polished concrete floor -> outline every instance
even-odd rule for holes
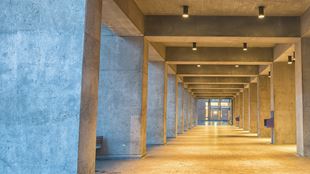
[[[139,160],[109,160],[97,161],[96,167],[99,173],[110,174],[209,174],[253,174],[257,173],[264,174],[266,173],[271,174],[310,174],[310,159],[297,157],[294,145],[270,145],[270,139],[257,138],[255,134],[251,134],[238,128],[227,126],[198,126],[170,141],[165,145],[153,147],[149,149],[146,157]]]

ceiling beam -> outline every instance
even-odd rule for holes
[[[236,93],[240,92],[240,89],[192,89],[191,92],[196,93]]]
[[[273,48],[248,48],[248,51],[243,51],[242,48],[232,47],[225,47],[221,48],[217,47],[201,47],[196,51],[192,51],[191,47],[166,47],[166,59],[167,63],[172,64],[206,64],[229,65],[236,65],[234,64],[243,65],[267,65],[272,63],[273,59]],[[242,46],[242,43],[239,44]]]
[[[188,87],[190,89],[243,89],[244,87],[244,85],[242,84],[189,84]]]
[[[269,16],[263,20],[258,19],[257,17],[243,16],[192,16],[185,20],[178,16],[164,16],[145,16],[145,35],[148,36],[215,36],[244,37],[300,37],[300,18],[296,16],[288,17],[275,17]],[[280,27],[281,29],[277,30],[275,29]]]
[[[251,78],[247,77],[183,77],[183,82],[188,85],[191,84],[246,84],[250,83]]]
[[[234,67],[236,66],[226,65],[217,66],[215,65],[203,65],[199,68],[195,65],[177,65],[177,74],[184,77],[186,76],[190,76],[211,77],[253,77],[258,75],[258,66],[249,66],[247,65],[243,66],[239,66],[239,68]]]

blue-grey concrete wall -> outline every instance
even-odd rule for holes
[[[205,122],[206,111],[205,109],[206,105],[205,107],[205,102],[207,102],[207,100],[205,99],[198,99],[197,104],[197,109],[198,121],[200,124],[204,124]]]
[[[176,105],[176,76],[171,74],[168,74],[168,82],[167,101],[167,121],[166,119],[167,127],[167,136],[168,138],[172,138],[176,137],[177,131]]]
[[[147,144],[164,144],[166,138],[166,134],[164,130],[164,127],[166,123],[164,121],[164,65],[165,67],[164,62],[149,62],[148,67],[148,94],[147,127]]]
[[[103,136],[105,144],[106,151],[102,154],[104,158],[125,157],[139,157],[143,155],[141,149],[141,144],[143,140],[141,133],[143,125],[141,117],[142,103],[142,89],[143,63],[144,41],[143,37],[120,37],[116,35],[107,28],[103,26],[101,37],[102,39],[101,44],[99,92],[98,107],[97,136]]]
[[[183,93],[184,89],[182,83],[178,83],[178,132],[179,134],[184,132],[184,125],[183,110],[183,99],[184,95]]]
[[[95,136],[95,129],[89,125],[95,126],[95,121],[97,102],[97,95],[96,86],[99,56],[97,46],[101,39],[96,37],[100,31],[100,19],[101,5],[100,1],[94,1],[87,6],[94,14],[86,14],[86,0],[60,0],[48,1],[26,0],[0,0],[0,7],[0,97],[0,173],[6,174],[31,173],[55,173],[59,174],[94,173]],[[91,149],[83,150],[78,150],[78,146],[85,147],[85,135],[88,139]],[[88,132],[79,132],[80,127],[89,128]],[[79,166],[84,167],[84,171],[78,170]],[[92,156],[94,159],[84,159]],[[88,20],[91,15],[92,22]],[[91,96],[92,100],[86,101]],[[84,60],[89,64],[83,64]],[[87,124],[84,120],[90,120]],[[87,107],[82,105],[88,103]],[[86,81],[87,77],[92,77]],[[97,20],[99,17],[99,26]]]

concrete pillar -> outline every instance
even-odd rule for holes
[[[189,92],[188,110],[188,128],[191,129],[192,127],[193,114],[192,109],[192,97]]]
[[[258,112],[258,118],[259,116],[258,123],[258,136],[261,137],[271,137],[271,129],[264,126],[264,119],[266,119],[270,118],[270,78],[267,76],[260,75],[258,78],[257,88],[258,88],[257,92]]]
[[[244,104],[243,111],[244,109],[243,114],[244,112],[243,119],[243,127],[245,130],[249,130],[250,126],[250,120],[249,116],[250,118],[249,111],[249,88],[245,88],[244,91],[243,100]]]
[[[272,92],[271,99],[272,105],[271,103],[271,108],[274,112],[274,119],[273,144],[292,144],[296,143],[296,122],[295,99],[295,88],[294,65],[288,65],[287,62],[275,62],[272,66],[271,88]]]
[[[244,102],[243,98],[244,92],[241,92],[239,94],[239,104],[240,102],[239,106],[239,110],[240,108],[239,113],[240,114],[239,117],[240,115],[239,127],[242,128],[244,127],[243,122],[244,112],[244,108],[243,110],[244,106]],[[244,89],[242,90],[244,91]]]
[[[98,122],[97,127],[97,136],[103,136],[106,150],[98,155],[103,158],[113,158],[124,157],[129,158],[134,157],[134,158],[143,156],[146,152],[146,119],[147,89],[148,71],[147,73],[148,57],[148,43],[145,42],[143,37],[119,37],[104,27],[102,31],[101,56],[99,90]]]
[[[168,84],[167,103],[167,122],[166,120],[167,128],[167,138],[172,138],[176,137],[177,133],[177,126],[176,107],[176,79],[175,75],[171,74],[169,74],[168,77]]]
[[[255,133],[259,132],[258,131],[258,119],[257,112],[258,114],[257,97],[257,83],[250,83],[249,87],[250,103],[249,102],[250,108],[250,132]]]
[[[180,134],[184,132],[184,114],[183,103],[184,99],[183,101],[184,95],[183,93],[184,89],[182,83],[178,83],[178,133]]]
[[[1,139],[0,162],[1,173],[82,173],[87,174],[95,172],[95,153],[97,102],[100,41],[101,13],[101,1],[97,0],[90,2],[85,0],[47,1],[23,0],[25,1],[1,1],[0,10],[1,8],[0,59],[0,109],[1,113],[0,130]]]
[[[206,111],[205,106],[206,108],[205,103],[208,101],[204,99],[198,99],[197,102],[197,110],[198,120],[199,124],[204,124],[205,122]]]
[[[184,97],[183,95],[184,99],[183,97],[183,117],[184,127],[184,131],[187,131],[188,129],[187,125],[188,125],[187,119],[188,115],[188,97],[189,99],[187,89],[184,88],[183,93]]]
[[[234,118],[239,117],[240,113],[239,115],[240,108],[239,110],[240,105],[239,98],[239,93],[234,99],[233,103],[234,101],[234,109],[233,124],[234,126],[238,126],[238,123],[240,122],[236,121],[236,119]]]
[[[193,97],[193,127],[197,126],[198,122],[197,107],[197,99]]]
[[[296,53],[295,70],[296,94],[296,106],[297,138],[297,152],[300,156],[304,156],[309,157],[310,155],[310,106],[310,74],[309,70],[310,60],[310,52],[309,48],[310,44],[310,38],[302,38],[300,42],[298,42],[295,46]]]
[[[164,84],[165,80],[165,63],[163,62],[149,62],[148,79],[148,87],[149,85],[148,94],[148,99],[147,126],[147,144],[165,144],[166,142],[166,124],[164,116],[164,108],[165,86]]]

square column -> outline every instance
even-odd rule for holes
[[[177,125],[178,129],[178,134],[180,134],[184,132],[184,116],[183,101],[184,95],[183,93],[184,89],[182,83],[178,83],[178,87],[177,85],[178,91],[178,127]]]
[[[257,92],[258,112],[258,118],[259,116],[258,123],[258,136],[261,137],[271,137],[271,128],[266,128],[264,125],[264,119],[266,119],[270,118],[270,107],[271,109],[270,102],[270,79],[268,76],[260,75],[258,77],[257,88],[258,88]]]
[[[205,107],[207,106],[204,104],[210,100],[202,99],[198,99],[197,102],[197,107],[198,123],[200,124],[204,124],[206,119],[206,113],[207,115]]]
[[[238,106],[239,112],[239,118],[240,116],[239,120],[238,127],[243,128],[244,126],[243,124],[244,120],[243,122],[244,114],[244,108],[243,110],[244,106],[244,102],[243,98],[244,92],[241,92],[239,94],[239,100],[238,98],[239,104],[239,108]],[[242,90],[244,91],[244,89]]]
[[[310,62],[310,49],[309,51],[310,43],[310,38],[301,38],[301,41],[296,44],[295,47],[296,54],[295,69],[296,94],[296,107],[297,139],[297,153],[301,156],[309,157],[310,155],[310,106],[310,72],[309,68]]]
[[[176,79],[175,75],[172,74],[168,74],[168,83],[167,102],[167,123],[166,121],[167,127],[167,138],[172,138],[176,137],[177,133],[177,124],[176,105]]]
[[[243,110],[244,115],[243,116],[243,127],[245,130],[249,130],[250,128],[250,118],[249,107],[250,109],[249,100],[249,88],[245,88],[244,90],[243,101],[244,105]]]
[[[104,27],[102,30],[101,55],[99,89],[98,121],[97,128],[97,136],[103,136],[104,142],[104,151],[98,153],[99,158],[138,158],[144,156],[146,153],[146,115],[148,71],[148,44],[143,37],[121,37],[110,31],[108,28]]]
[[[275,62],[272,66],[271,88],[272,92],[271,99],[271,110],[274,111],[274,126],[272,143],[277,144],[296,144],[296,127],[295,94],[295,84],[294,65],[288,65],[287,62]]]
[[[238,122],[239,124],[238,120],[237,122],[235,118],[239,117],[239,104],[240,106],[239,101],[239,94],[234,98],[233,102],[234,108],[233,123],[234,126],[238,126]]]
[[[258,131],[258,119],[257,112],[258,114],[257,99],[257,83],[250,83],[249,86],[250,102],[250,132],[255,133],[259,132]]]
[[[0,10],[1,8],[0,59],[0,115],[1,157],[0,168],[1,173],[79,173],[88,174],[95,173],[95,160],[96,128],[98,81],[100,53],[101,0],[88,1],[84,0],[48,1],[25,0],[21,1],[1,1]]]
[[[184,96],[183,101],[183,117],[184,127],[184,131],[187,131],[188,129],[188,119],[187,121],[188,115],[188,104],[189,96],[187,91],[188,90],[184,88],[183,93]]]
[[[165,144],[166,142],[166,117],[165,119],[166,114],[164,113],[165,109],[164,109],[166,93],[165,86],[165,66],[166,66],[164,62],[149,62],[148,79],[148,99],[147,126],[147,144]]]

